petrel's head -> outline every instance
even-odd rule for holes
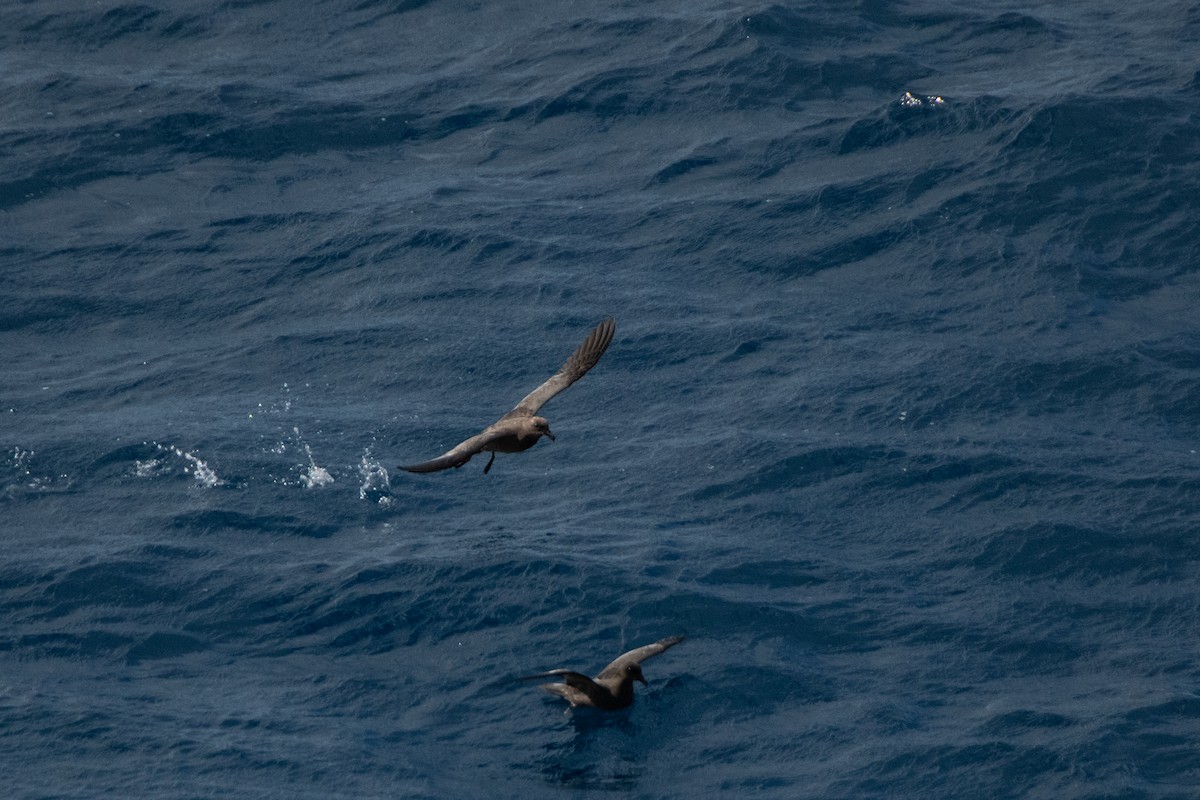
[[[640,682],[644,685],[649,686],[643,674],[640,664],[633,663],[626,666],[625,673],[627,677]]]
[[[535,416],[531,418],[531,423],[534,431],[541,435],[548,437],[551,441],[555,441],[555,437],[552,433],[549,426],[548,420],[539,416]]]

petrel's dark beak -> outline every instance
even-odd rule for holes
[[[545,434],[552,442],[556,441],[556,437],[551,433],[548,427],[547,428]]]
[[[648,686],[648,682],[646,680],[643,675],[639,674],[634,676],[637,681],[641,682],[644,686]]]

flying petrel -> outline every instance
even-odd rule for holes
[[[497,452],[513,453],[530,449],[542,435],[554,440],[546,419],[536,414],[545,403],[583,376],[597,363],[612,341],[615,331],[615,319],[607,318],[593,329],[557,372],[525,397],[511,410],[480,433],[462,442],[441,456],[425,462],[399,468],[410,472],[419,473],[432,472],[452,467],[459,468],[478,453],[486,451],[491,453],[483,474],[490,470]]]

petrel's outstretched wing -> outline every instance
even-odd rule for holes
[[[599,360],[610,344],[615,333],[615,320],[611,317],[606,319],[590,332],[585,339],[555,374],[530,393],[500,419],[505,419],[518,416],[533,416],[549,400],[586,374]]]
[[[399,467],[404,470],[416,473],[426,473],[453,467],[457,468],[468,462],[472,457],[482,451],[483,446],[492,438],[491,427],[483,432],[464,441],[442,455],[433,459],[418,464]]]
[[[682,641],[686,637],[680,636],[671,636],[654,643],[634,649],[623,654],[611,663],[596,677],[600,680],[616,677],[623,675],[630,664],[639,664],[644,660],[660,653]]]

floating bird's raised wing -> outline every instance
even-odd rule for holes
[[[615,319],[607,318],[591,331],[585,339],[555,374],[530,393],[500,419],[504,420],[513,417],[535,415],[545,403],[583,376],[597,363],[612,341],[615,331]]]
[[[417,473],[426,473],[463,465],[475,455],[482,451],[483,446],[492,438],[493,434],[490,427],[483,432],[462,442],[444,454],[431,460],[410,466],[401,466],[400,468],[407,471]]]
[[[585,694],[597,707],[604,707],[612,704],[613,696],[610,690],[598,684],[590,677],[572,670],[564,669],[555,669],[547,672],[523,677],[522,680],[527,680],[551,678],[562,678],[567,685]]]
[[[622,676],[630,664],[639,664],[646,659],[663,652],[667,649],[682,641],[686,637],[680,636],[672,636],[624,653],[607,666],[596,678],[600,680]]]

